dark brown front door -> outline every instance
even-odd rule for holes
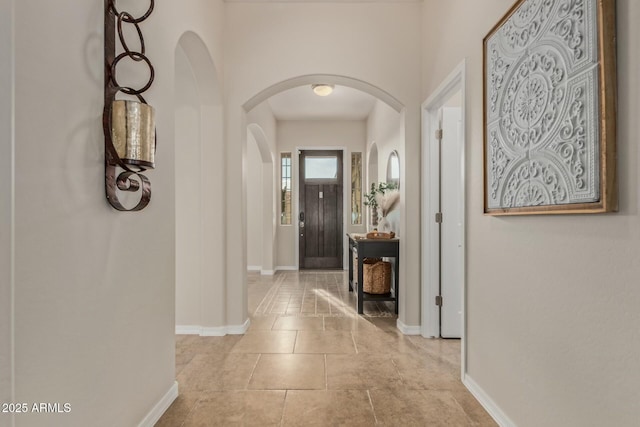
[[[343,196],[342,179],[342,151],[316,151],[306,150],[300,152],[299,165],[300,176],[299,223],[299,268],[304,269],[342,269],[342,225],[343,213],[342,200]]]

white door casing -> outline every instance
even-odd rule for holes
[[[440,276],[440,242],[439,225],[436,221],[436,215],[439,211],[440,203],[439,180],[439,142],[435,131],[439,128],[439,110],[446,105],[450,98],[457,92],[461,93],[460,106],[460,136],[458,141],[457,159],[450,176],[458,176],[457,184],[450,184],[458,189],[452,197],[458,200],[458,210],[449,221],[457,226],[457,249],[453,252],[455,260],[450,261],[458,266],[457,273],[462,283],[459,320],[461,327],[461,372],[463,376],[466,371],[465,338],[466,323],[465,293],[466,289],[465,256],[465,143],[466,136],[465,113],[465,85],[466,64],[464,59],[422,105],[422,191],[422,201],[421,272],[422,291],[421,314],[421,334],[426,337],[438,337],[440,333],[440,313],[435,301],[439,294]]]

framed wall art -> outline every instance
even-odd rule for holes
[[[615,0],[519,0],[483,39],[484,90],[484,213],[491,215],[590,213],[617,211],[616,154],[616,75],[615,52]]]

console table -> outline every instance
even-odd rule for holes
[[[399,239],[370,239],[362,238],[356,239],[352,235],[346,234],[349,241],[349,292],[354,291],[354,272],[353,257],[355,252],[358,258],[357,267],[357,283],[355,283],[357,290],[358,314],[363,314],[363,307],[364,301],[395,301],[395,313],[398,314],[399,268]],[[364,258],[380,258],[383,257],[391,257],[395,258],[393,287],[389,293],[380,295],[365,293],[363,290],[363,262]]]

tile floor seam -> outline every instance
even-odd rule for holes
[[[200,396],[197,401],[193,406],[187,413],[187,414],[182,421],[182,422],[180,425],[180,427],[186,426],[185,425],[187,421],[188,421],[189,417],[199,406],[203,399]]]
[[[469,421],[470,425],[477,425],[477,423],[472,420],[470,416],[455,396],[452,391],[447,391],[451,396],[458,408],[459,408]]]
[[[260,360],[262,356],[262,353],[258,353],[258,356],[255,363],[253,367],[245,388],[245,390],[249,390],[249,385],[251,382],[255,373],[255,371]]]
[[[406,380],[405,378],[402,374],[398,365],[396,361],[393,357],[390,358],[392,365],[393,365],[396,372],[401,380],[402,383],[405,388],[406,390],[407,388]]]
[[[288,391],[290,390],[285,390],[285,394],[283,402],[283,406],[281,415],[280,426],[282,427],[284,424],[284,420],[286,407],[287,401]]]
[[[255,313],[258,313],[263,303],[266,303],[266,307],[267,305],[268,307],[275,297],[275,296],[279,290],[284,279],[284,276],[282,279],[278,278],[277,279],[275,284],[270,288],[265,296],[261,302],[258,306],[255,311]],[[266,299],[270,296],[272,296],[270,300]]]
[[[378,426],[379,422],[376,415],[374,406],[372,400],[371,396],[370,391],[368,388],[366,391],[369,402],[373,415],[376,426],[377,424]]]
[[[325,352],[324,356],[325,382],[325,390],[328,390],[328,368],[327,359],[327,355]]]

